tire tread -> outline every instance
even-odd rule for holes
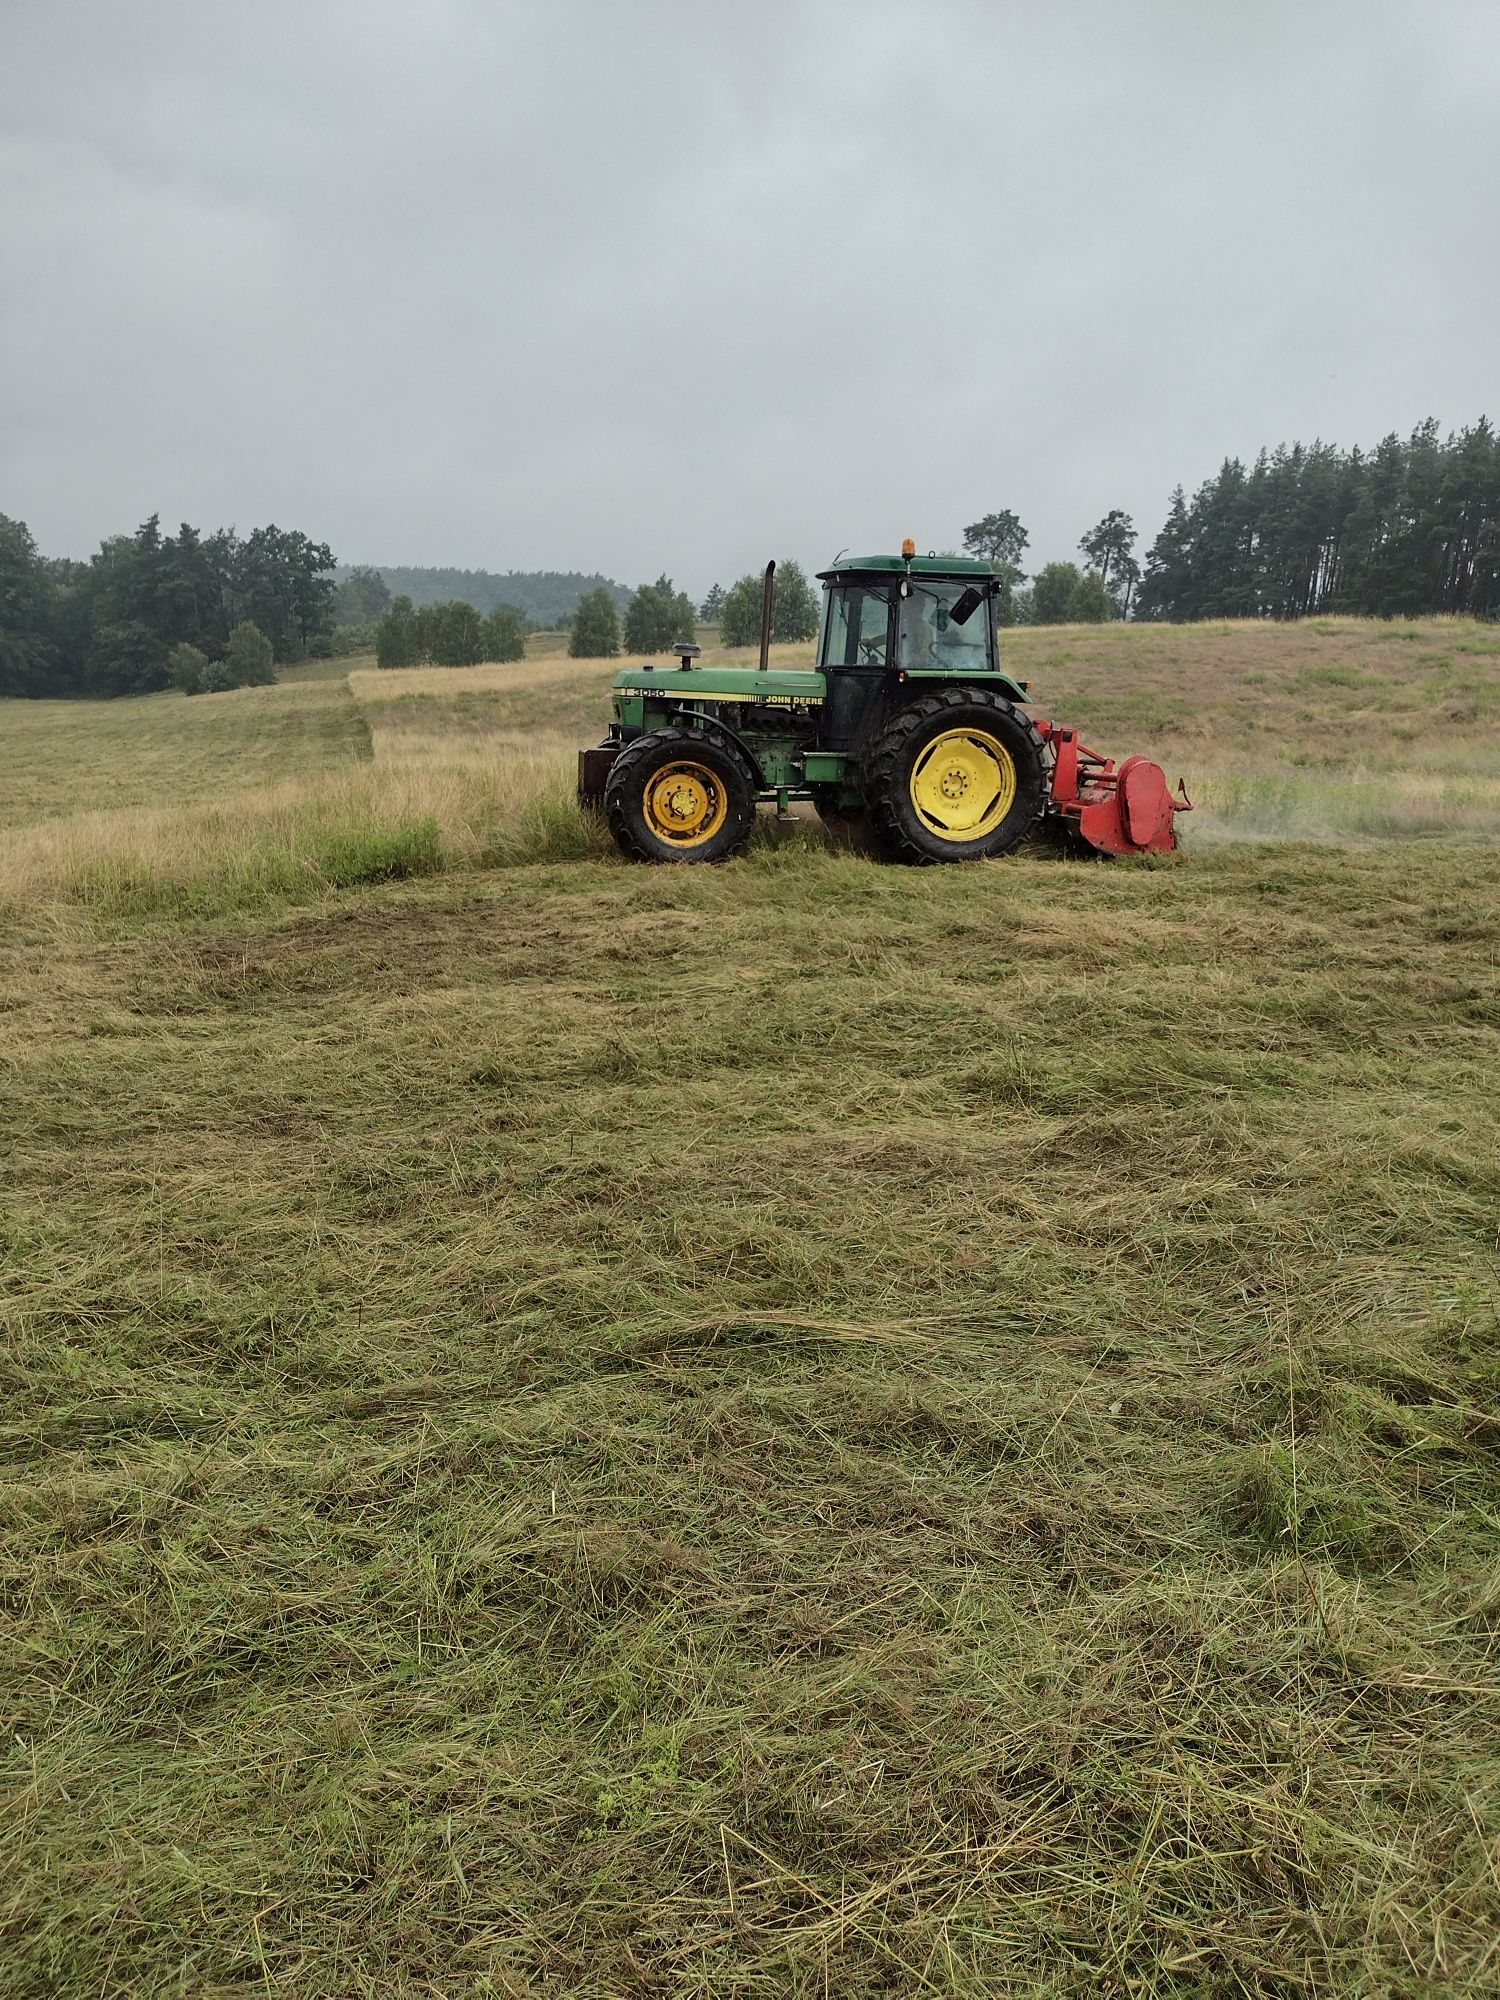
[[[706,736],[680,725],[672,725],[635,737],[616,757],[606,784],[603,803],[604,815],[618,850],[628,859],[648,863],[701,861],[708,858],[689,851],[676,855],[661,854],[644,842],[625,805],[626,794],[637,792],[658,752],[665,746],[701,754],[705,742],[737,767],[751,802],[751,810],[731,842],[711,858],[719,862],[740,853],[748,842],[755,823],[754,802],[757,788],[755,774],[745,754],[726,736]]]
[[[907,781],[910,744],[930,723],[967,708],[1001,710],[1024,732],[1036,761],[1035,800],[1030,813],[995,854],[1009,852],[1031,837],[1044,816],[1047,798],[1044,740],[1027,714],[990,690],[969,684],[957,684],[919,698],[902,708],[886,725],[871,746],[866,759],[864,791],[881,838],[893,859],[912,865],[934,865],[944,858],[923,848],[906,828],[900,803]]]

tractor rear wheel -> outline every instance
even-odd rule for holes
[[[918,864],[988,858],[1010,852],[1034,831],[1045,807],[1046,789],[1043,741],[1028,718],[1004,698],[984,687],[954,686],[916,700],[893,717],[873,743],[866,759],[865,792],[876,830],[894,859]]]
[[[604,813],[618,848],[627,858],[651,862],[718,862],[738,852],[747,842],[755,822],[756,778],[746,758],[730,743],[684,726],[662,728],[634,739],[614,760],[604,790]]]

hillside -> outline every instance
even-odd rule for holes
[[[393,595],[406,594],[416,606],[456,600],[467,602],[486,615],[501,604],[516,607],[534,626],[555,628],[570,621],[581,597],[601,584],[608,588],[623,611],[632,591],[599,574],[510,571],[503,573],[453,568],[374,565]],[[354,566],[341,564],[335,571],[335,581],[342,583]]]
[[[0,1698],[10,1810],[0,1822],[0,1985],[14,1995],[389,1996],[1094,1996],[1489,2000],[1500,1924],[1497,1127],[1500,1116],[1500,634],[1467,623],[1024,633],[1009,648],[1037,698],[1119,750],[1157,749],[1203,798],[1171,863],[1079,865],[1039,851],[972,868],[901,871],[830,850],[813,824],[763,825],[745,859],[714,871],[624,865],[571,804],[571,748],[597,730],[613,665],[544,658],[476,670],[333,670],[219,697],[8,705],[0,734],[1,1330]]]

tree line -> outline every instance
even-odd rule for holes
[[[569,651],[575,657],[613,657],[623,649],[632,654],[670,650],[676,643],[693,643],[698,619],[720,625],[720,641],[728,647],[758,643],[762,621],[763,572],[751,572],[726,590],[716,583],[699,608],[664,573],[654,584],[642,584],[627,604],[623,625],[609,591],[597,588],[581,600],[572,622]],[[818,597],[801,565],[791,559],[777,564],[771,637],[774,643],[803,643],[816,635],[819,615]]]
[[[377,664],[383,668],[402,668],[428,664],[450,668],[524,658],[527,622],[517,606],[498,605],[484,618],[467,599],[418,606],[404,593],[396,596],[374,630]]]
[[[1188,500],[1181,485],[1171,494],[1166,522],[1140,564],[1133,553],[1138,536],[1128,513],[1113,508],[1078,544],[1085,563],[1051,562],[1028,581],[1019,563],[1030,538],[1015,513],[1004,509],[969,525],[962,536],[967,552],[988,560],[999,578],[1001,622],[1046,624],[1124,618],[1173,622],[1213,618],[1294,619],[1328,613],[1380,617],[1444,615],[1500,618],[1500,440],[1487,418],[1442,438],[1435,418],[1424,421],[1405,440],[1391,432],[1370,452],[1316,442],[1261,450],[1250,467],[1231,457]]]
[[[483,620],[466,600],[418,606],[406,594],[396,597],[374,628],[378,665],[391,668],[425,664],[457,666],[522,658],[527,625],[518,607],[500,605]],[[664,573],[632,592],[621,616],[617,588],[603,581],[580,597],[569,625],[569,653],[581,659],[670,651],[678,643],[694,643],[700,613],[690,597]],[[706,623],[719,621],[724,645],[757,643],[761,624],[762,575],[745,575],[727,592],[716,586],[701,610]],[[778,566],[772,637],[777,643],[805,641],[817,633],[818,599],[801,566],[790,560]],[[340,592],[369,590],[368,578],[381,582],[374,572],[351,572]]]
[[[697,617],[692,600],[664,573],[653,583],[643,584],[629,597],[622,622],[615,596],[607,586],[599,586],[581,598],[571,622],[569,652],[572,657],[615,657],[623,644],[628,653],[664,651],[679,643],[694,643]]]
[[[467,601],[483,616],[503,606],[517,610],[532,629],[559,629],[569,624],[583,595],[602,586],[623,612],[630,592],[599,573],[532,571],[493,572],[455,568],[388,565],[349,567],[340,565],[336,573],[341,603],[352,579],[374,579],[383,594],[382,601],[364,607],[364,616],[351,615],[348,622],[359,625],[380,618],[397,595],[407,595],[416,610],[454,601]]]
[[[999,582],[996,614],[1001,625],[1097,622],[1129,616],[1131,595],[1141,572],[1131,552],[1138,537],[1130,516],[1115,508],[1079,540],[1086,568],[1067,560],[1046,564],[1028,584],[1020,563],[1030,536],[1013,510],[1004,509],[983,517],[963,530],[963,546],[968,555],[988,561]]]
[[[1187,501],[1180,485],[1171,496],[1166,523],[1147,554],[1137,605],[1138,617],[1174,621],[1216,617],[1293,619],[1327,612],[1390,617],[1449,613],[1500,617],[1500,442],[1487,419],[1442,440],[1434,418],[1421,423],[1405,441],[1392,432],[1368,453],[1316,442],[1260,452],[1250,469],[1233,457]]]
[[[331,645],[333,556],[327,545],[271,525],[241,537],[231,528],[206,535],[184,522],[175,536],[164,536],[154,514],[134,533],[111,537],[88,562],[42,557],[24,523],[0,515],[0,696],[111,696],[152,692],[173,684],[175,649],[186,645],[208,665],[228,662],[232,634],[243,624],[266,640],[273,663],[307,657]],[[242,640],[233,670],[240,671],[249,641]]]
[[[1444,439],[1433,418],[1364,452],[1316,442],[1261,450],[1251,467],[1232,457],[1188,499],[1180,485],[1142,565],[1131,516],[1114,508],[1079,540],[1081,562],[1050,562],[1029,577],[1021,566],[1030,538],[1015,512],[1003,508],[968,525],[963,548],[989,562],[999,580],[1002,623],[1098,622],[1106,619],[1293,618],[1332,612],[1390,617],[1448,613],[1500,618],[1500,440],[1486,418]],[[375,640],[382,664],[454,664],[522,656],[529,605],[495,600],[486,613],[465,589],[440,602],[418,603],[408,590],[391,599],[388,577],[494,579],[486,572],[349,569],[338,574],[328,545],[271,524],[241,536],[233,529],[164,535],[155,514],[133,533],[110,537],[86,563],[41,556],[24,522],[0,515],[0,695],[108,696],[151,692],[172,684],[203,691],[271,672],[278,663]],[[633,592],[621,612],[621,587],[574,573],[513,573],[573,602],[569,650],[581,658],[659,651],[693,638],[698,610],[665,574]],[[730,646],[754,644],[760,634],[761,576],[753,571],[726,589],[716,583],[699,609]],[[779,643],[809,640],[817,629],[818,597],[799,564],[779,565],[772,637]],[[230,652],[241,626],[265,640],[270,660],[247,633]]]

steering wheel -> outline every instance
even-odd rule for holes
[[[862,663],[870,665],[885,665],[884,657],[886,642],[884,635],[861,639],[858,643]]]

